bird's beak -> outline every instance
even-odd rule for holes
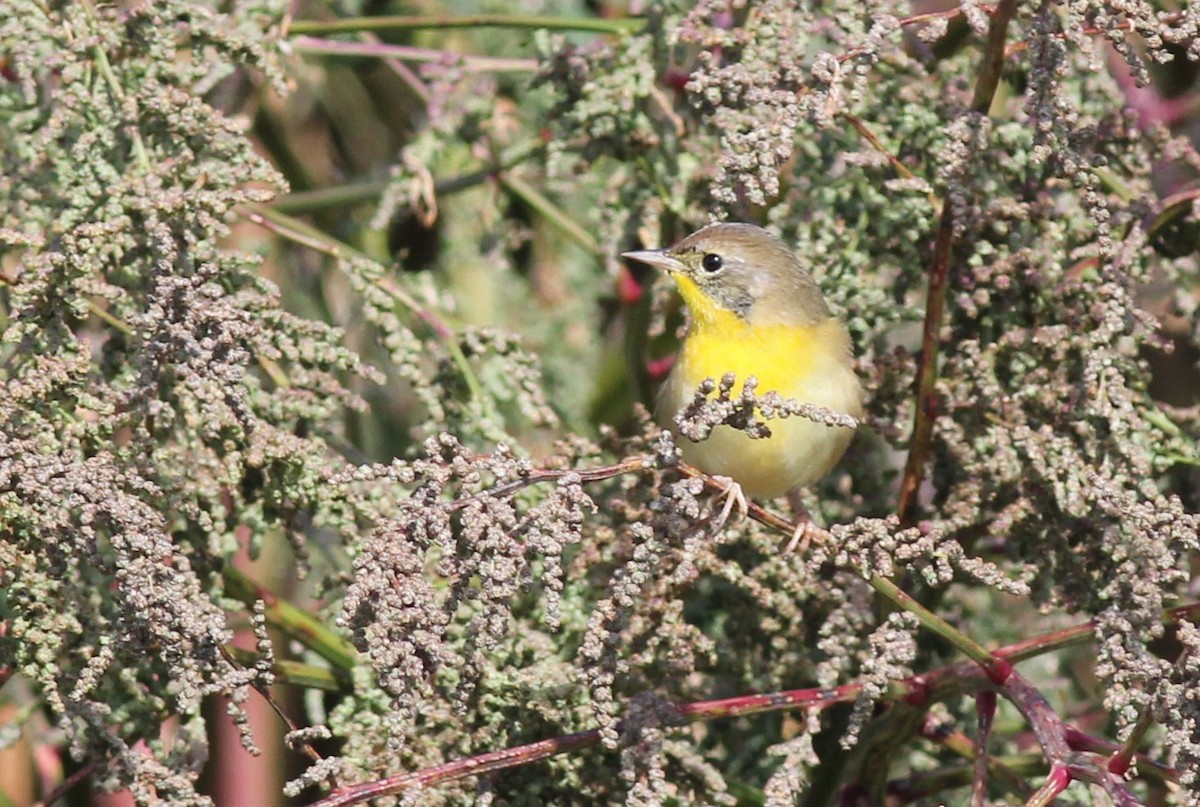
[[[622,257],[647,264],[671,273],[683,273],[687,267],[680,261],[669,254],[666,249],[660,250],[652,250],[634,251],[622,253]]]

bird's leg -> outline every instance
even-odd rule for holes
[[[785,549],[785,553],[790,553],[798,548],[801,554],[806,554],[811,540],[815,536],[817,529],[810,512],[803,502],[800,489],[796,488],[788,492],[787,497],[795,518],[795,527],[791,539]]]
[[[740,484],[729,476],[713,475],[709,477],[723,489],[719,496],[723,502],[721,511],[713,523],[714,532],[719,530],[724,526],[736,506],[741,518],[745,518],[748,511],[748,506],[746,498]]]

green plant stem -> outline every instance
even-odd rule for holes
[[[1109,771],[1118,776],[1124,776],[1129,769],[1134,759],[1137,755],[1137,749],[1143,741],[1154,722],[1153,710],[1149,707],[1143,707],[1137,722],[1127,738],[1111,756],[1107,766]],[[1180,654],[1175,663],[1176,669],[1183,669],[1189,656],[1189,651],[1186,647]]]
[[[944,639],[982,667],[992,679],[1001,684],[1011,668],[1011,663],[1002,657],[994,655],[968,636],[955,628],[906,593],[894,582],[874,572],[870,572],[863,577],[875,591],[899,609],[912,613],[923,627]],[[748,514],[756,520],[790,537],[795,533],[796,525],[754,503],[749,503]],[[721,490],[720,485],[692,466],[680,463],[680,470],[687,475],[704,478],[707,484],[715,490]],[[816,540],[831,543],[835,541],[834,537],[824,529],[809,530]]]
[[[339,691],[347,689],[351,684],[350,677],[346,672],[297,661],[276,659],[271,665],[271,670],[278,683],[309,689],[317,689],[325,691]],[[226,649],[232,658],[245,667],[254,667],[260,659],[259,655],[251,650],[227,645]]]
[[[388,183],[384,179],[366,182],[350,183],[281,195],[272,201],[270,206],[272,210],[291,215],[310,213],[335,208],[342,208],[377,201],[386,188]]]
[[[349,42],[301,36],[290,42],[291,51],[305,55],[357,58],[389,59],[394,58],[405,62],[428,63],[458,63],[466,72],[509,72],[532,73],[539,69],[538,60],[531,58],[514,58],[479,56],[455,53],[438,49],[374,42]]]
[[[337,669],[348,672],[353,669],[357,662],[358,653],[351,643],[339,636],[310,614],[260,586],[247,575],[231,566],[227,566],[223,572],[226,593],[251,608],[258,600],[265,604],[267,622],[325,659]]]
[[[977,744],[961,731],[945,731],[932,728],[933,721],[928,720],[929,716],[919,735],[932,742],[935,742],[966,760],[970,761],[973,769],[977,764],[979,751]],[[988,756],[987,770],[990,778],[1003,780],[1003,786],[1025,800],[1032,795],[1033,789],[1023,777],[1009,767],[1002,757]],[[1044,760],[1040,754],[1032,754],[1038,761],[1037,771],[1044,769]]]
[[[251,221],[293,241],[321,252],[337,260],[366,262],[378,266],[370,257],[288,215],[264,206],[255,204],[241,208],[241,212]],[[381,272],[369,281],[426,323],[440,339],[460,372],[473,398],[478,401],[486,400],[482,388],[452,328],[433,312],[424,306]]]
[[[924,628],[944,639],[969,658],[977,663],[992,677],[1000,683],[1006,677],[1008,664],[1001,658],[995,656],[970,637],[955,628],[904,592],[892,581],[880,575],[872,573],[867,580],[870,586],[878,593],[903,610],[913,614]]]
[[[122,320],[109,312],[103,307],[89,299],[86,304],[90,313],[109,325],[111,327],[127,336],[131,336],[133,333],[132,328]]]
[[[1147,236],[1154,237],[1170,223],[1187,215],[1193,208],[1195,200],[1200,197],[1200,188],[1189,188],[1166,197],[1158,203],[1158,208],[1147,228]]]
[[[1117,751],[1110,759],[1108,765],[1109,770],[1118,775],[1123,775],[1129,768],[1137,752],[1137,749],[1154,723],[1153,714],[1149,708],[1143,708],[1135,727]]]
[[[101,759],[93,758],[82,763],[80,767],[44,794],[38,805],[44,805],[48,807],[55,804],[64,799],[69,792],[92,776],[102,764]]]
[[[87,299],[85,303],[90,313],[126,336],[131,336],[133,332],[132,328],[125,322],[109,312],[103,307],[91,299]],[[16,281],[0,273],[0,286],[13,286]]]
[[[639,18],[608,19],[591,17],[559,17],[555,16],[487,13],[464,15],[426,15],[358,17],[324,21],[314,20],[297,20],[292,22],[288,33],[315,35],[369,31],[377,33],[389,33],[431,29],[452,29],[494,27],[524,30],[578,31],[606,34],[622,34],[641,28],[646,22]]]
[[[123,103],[126,99],[123,89],[109,61],[106,52],[98,45],[93,48],[93,56],[98,69],[115,101]],[[130,126],[127,133],[130,138],[131,146],[136,162],[143,173],[148,175],[151,171],[151,163],[139,129]],[[82,0],[82,5],[89,20],[93,24],[97,23],[96,13],[92,0]]]
[[[272,210],[293,215],[375,201],[387,189],[387,180],[374,181],[348,184],[281,195],[270,204]],[[434,180],[434,191],[437,196],[449,195],[476,187],[523,163],[544,148],[539,142],[513,148],[499,159],[496,165],[489,165],[464,173]],[[320,232],[309,228],[310,232]]]
[[[592,255],[598,255],[602,252],[600,246],[586,230],[547,197],[527,182],[511,173],[506,172],[499,175],[499,181],[504,188],[527,204],[567,237]]]
[[[915,175],[893,152],[886,147],[862,119],[848,112],[843,112],[842,115],[868,144],[886,158],[898,175],[906,179],[914,179]],[[936,214],[942,210],[942,200],[931,190],[925,195]]]
[[[901,799],[903,803],[911,803],[927,797],[936,797],[945,791],[970,786],[974,767],[970,763],[944,766],[930,771],[923,771],[889,783],[889,796],[895,799]],[[1032,778],[1045,770],[1044,758],[1039,753],[1027,752],[991,758],[991,771],[1006,771],[1010,777],[1020,776]],[[938,803],[946,803],[941,798]],[[1007,779],[1010,786],[1013,780]]]

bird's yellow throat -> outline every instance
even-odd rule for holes
[[[810,326],[793,324],[754,324],[717,305],[689,277],[676,275],[675,280],[691,315],[689,330],[676,361],[684,383],[694,389],[707,377],[719,382],[725,373],[735,372],[737,391],[749,375],[757,376],[759,394],[774,390],[784,397],[796,397],[812,383],[811,374],[818,372],[823,358],[842,348],[842,341],[822,332],[828,327],[839,328],[834,320]]]

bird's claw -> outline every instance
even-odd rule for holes
[[[817,531],[816,526],[808,515],[804,513],[798,519],[792,536],[784,551],[790,553],[798,549],[801,554],[807,554],[809,546]]]
[[[801,554],[806,554],[812,541],[821,532],[815,523],[811,514],[804,503],[802,493],[798,488],[788,492],[788,500],[792,508],[795,519],[795,524],[792,536],[784,551],[790,553],[798,549]]]
[[[722,488],[720,496],[722,500],[722,509],[713,523],[714,531],[719,530],[723,527],[736,507],[742,519],[748,514],[748,505],[747,500],[740,484],[730,477],[715,475],[710,478]]]

